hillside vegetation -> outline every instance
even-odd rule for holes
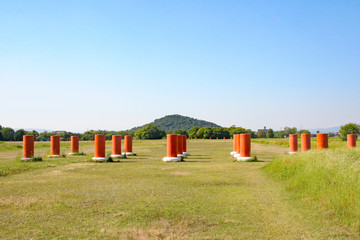
[[[360,231],[360,150],[357,148],[350,150],[344,147],[319,151],[313,150],[303,153],[292,155],[279,156],[272,162],[264,167],[265,171],[274,177],[285,182],[286,188],[297,196],[306,201],[311,203],[316,202],[318,206],[325,209],[329,215],[333,215],[338,218],[342,222]]]
[[[136,127],[130,130],[135,130],[135,131],[144,127],[150,124],[152,124],[156,126],[161,130],[168,131],[166,132],[177,130],[175,129],[179,129],[186,130],[187,131],[193,127],[197,126],[200,127],[220,127],[220,126],[214,123],[189,117],[176,114],[174,115],[168,115],[164,117],[157,119],[150,123],[146,124],[142,126]]]

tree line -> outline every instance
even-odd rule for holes
[[[250,133],[252,138],[282,138],[287,137],[291,134],[311,133],[307,130],[298,130],[294,127],[286,127],[282,130],[276,131],[270,128],[265,133],[265,130],[254,131],[240,127],[232,126],[228,128],[220,127],[193,127],[187,131],[181,129],[177,129],[173,131],[168,131],[160,130],[156,125],[150,124],[138,130],[115,131],[101,130],[90,130],[83,133],[63,132],[46,132],[39,133],[35,130],[31,131],[26,131],[23,129],[16,130],[16,131],[9,127],[2,127],[0,124],[0,141],[22,141],[23,135],[33,135],[36,141],[50,141],[50,136],[55,135],[60,136],[61,140],[65,141],[69,141],[71,136],[79,136],[80,140],[87,141],[94,140],[94,136],[97,134],[104,134],[107,140],[111,140],[112,135],[122,135],[120,136],[130,135],[138,139],[159,139],[166,138],[166,134],[178,134],[185,135],[193,139],[197,138],[214,139],[218,138],[220,139],[224,138],[228,139],[235,134]],[[354,123],[350,123],[341,127],[339,134],[340,138],[345,141],[348,134],[360,134],[360,126]],[[316,137],[316,134],[311,135]]]

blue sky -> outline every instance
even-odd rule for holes
[[[102,129],[121,130],[144,124],[162,116],[175,113],[215,122],[223,126],[235,125],[255,129],[265,126],[277,129],[287,126],[310,128],[332,127],[351,122],[360,122],[360,1],[8,1],[0,2],[0,53],[1,113],[0,124],[16,128],[40,128],[57,130],[84,131],[88,129]]]

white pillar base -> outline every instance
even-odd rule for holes
[[[47,157],[63,157],[60,155],[50,155]]]
[[[232,155],[236,154],[236,151],[233,151],[229,154]]]
[[[123,158],[126,156],[122,155],[115,155],[111,154],[110,157],[113,158]]]
[[[31,161],[31,158],[23,158],[20,160],[25,161]]]
[[[163,161],[168,162],[177,162],[181,161],[181,157],[165,157],[164,156]]]
[[[178,157],[187,157],[183,154],[177,154]]]
[[[68,155],[79,155],[79,152],[75,152],[73,153],[68,153]]]
[[[237,157],[237,160],[240,161],[249,161],[254,159],[254,157]]]
[[[298,153],[296,152],[289,152],[290,155]]]
[[[239,153],[235,153],[233,156],[235,157],[233,158],[237,158],[241,156]]]
[[[109,159],[106,157],[93,157],[92,160],[97,162],[101,162],[106,161]]]
[[[136,153],[130,152],[123,152],[122,155],[128,155],[133,156],[131,155],[136,155]]]
[[[191,155],[187,152],[183,152],[183,155],[187,156]]]

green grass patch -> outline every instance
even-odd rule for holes
[[[310,202],[315,202],[322,208],[326,209],[330,215],[334,215],[342,222],[360,231],[360,149],[335,148],[321,151],[314,150],[293,155],[277,156],[274,161],[264,167],[264,170],[272,176],[285,182],[286,188],[300,198]]]

